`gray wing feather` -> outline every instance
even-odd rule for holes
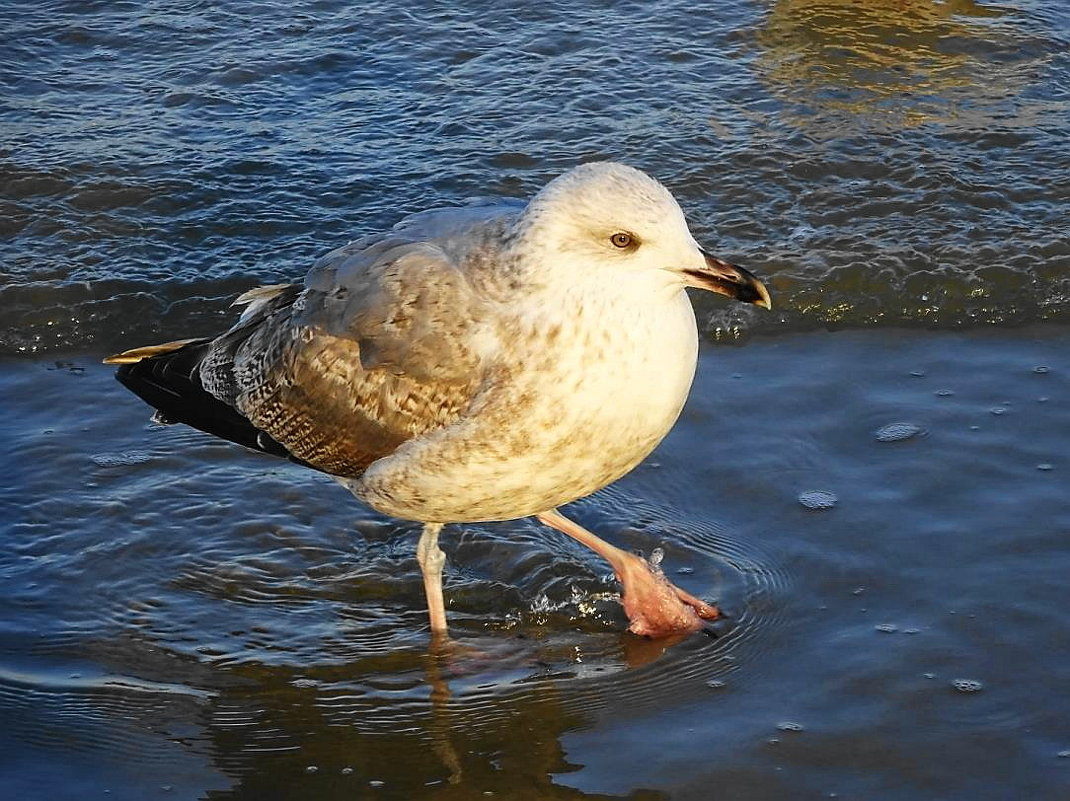
[[[356,242],[332,252],[315,264],[303,286],[270,287],[254,297],[237,325],[215,341],[200,367],[202,385],[215,396],[234,407],[299,458],[328,473],[357,477],[374,461],[393,452],[404,441],[459,419],[479,392],[489,372],[476,344],[488,334],[487,299],[477,290],[455,254],[448,253],[449,243],[416,241],[412,229],[378,239]]]
[[[452,264],[442,251],[426,243],[402,245],[387,251],[370,267],[361,256],[343,257],[330,267],[321,267],[312,286],[306,290],[296,324],[358,343],[361,365],[368,370],[380,368],[421,381],[466,382],[479,361],[470,344],[473,323],[483,318],[484,300],[476,295],[463,273]]]

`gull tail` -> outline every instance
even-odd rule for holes
[[[295,457],[281,444],[256,426],[239,411],[206,390],[202,383],[199,368],[214,342],[210,338],[180,340],[131,349],[104,359],[104,363],[120,365],[115,375],[118,381],[156,410],[152,420],[164,424],[183,423],[213,435],[261,452],[288,459],[301,464],[308,464]]]

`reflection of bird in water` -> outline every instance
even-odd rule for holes
[[[550,183],[525,206],[470,207],[415,214],[389,233],[350,243],[319,260],[301,285],[262,286],[239,298],[246,308],[235,326],[215,339],[192,339],[128,351],[106,360],[120,365],[118,379],[156,408],[165,422],[182,422],[261,451],[287,457],[336,477],[357,496],[384,514],[425,523],[418,549],[433,633],[447,631],[440,576],[445,558],[436,541],[443,523],[510,519],[533,515],[606,557],[624,586],[623,603],[635,633],[656,635],[695,630],[717,610],[668,582],[660,571],[572,522],[554,508],[595,491],[633,469],[667,433],[683,407],[698,357],[696,324],[684,287],[699,287],[768,308],[770,295],[756,277],[700,251],[674,198],[658,182],[627,166],[605,163],[580,166]]]
[[[975,51],[988,52],[1002,34],[977,24],[975,19],[1004,16],[1004,9],[967,0],[779,0],[772,5],[757,36],[761,49],[757,65],[774,91],[780,90],[790,102],[861,115],[890,112],[904,124],[915,125],[948,110],[941,108],[959,91],[974,97],[994,92],[990,84],[997,82],[1002,87],[993,97],[1006,91],[1005,83],[1014,79]]]

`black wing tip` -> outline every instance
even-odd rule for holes
[[[239,411],[205,390],[201,382],[198,367],[208,352],[210,340],[199,340],[172,351],[147,357],[135,362],[120,363],[115,374],[116,379],[125,387],[155,409],[152,421],[164,424],[183,423],[204,432],[256,451],[315,468],[291,453],[285,446],[257,427]]]

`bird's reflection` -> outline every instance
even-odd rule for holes
[[[425,660],[426,680],[430,690],[431,719],[429,728],[433,751],[448,771],[448,783],[452,785],[459,784],[463,778],[463,772],[458,754],[453,744],[452,733],[453,727],[449,704],[452,693],[444,674],[450,662],[457,655],[456,644],[449,636],[441,632],[433,632],[429,650]]]
[[[381,798],[468,798],[490,793],[519,798],[587,798],[583,792],[557,784],[554,777],[580,769],[566,759],[559,740],[564,733],[590,725],[586,712],[565,700],[552,680],[514,683],[514,690],[504,694],[494,686],[494,666],[527,659],[535,667],[545,655],[524,640],[476,637],[463,640],[434,639],[425,652],[408,654],[408,681],[401,674],[345,678],[345,669],[335,668],[323,674],[323,680],[309,680],[309,670],[249,664],[235,667],[211,703],[207,715],[209,755],[218,770],[235,780],[231,787],[212,791],[212,798],[314,797],[320,799],[360,797],[372,787]],[[650,641],[622,633],[622,652],[632,664],[649,663],[673,644],[667,640]],[[466,691],[458,696],[453,685],[463,685]]]

